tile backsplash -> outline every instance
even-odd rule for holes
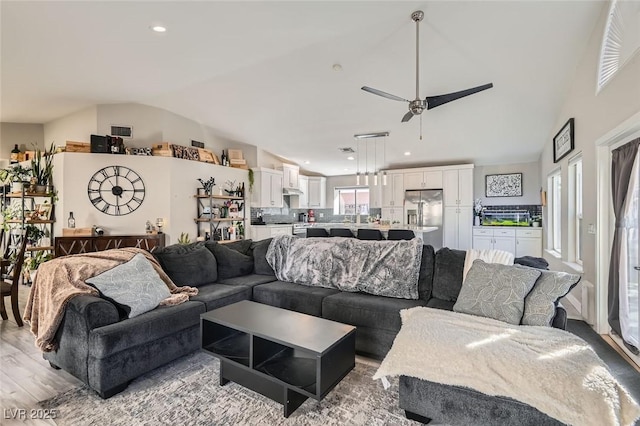
[[[251,221],[257,220],[259,213],[265,223],[291,223],[298,222],[299,213],[307,213],[310,209],[292,209],[287,207],[281,208],[252,208],[250,209],[251,215]],[[341,222],[345,220],[345,215],[333,215],[333,209],[313,209],[316,222]],[[381,214],[381,208],[371,208],[369,216],[374,216]],[[346,215],[352,222],[356,222],[356,215]],[[361,214],[360,220],[366,223],[367,217]]]

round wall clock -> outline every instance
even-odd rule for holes
[[[117,165],[105,167],[95,173],[91,178],[88,185],[88,195],[91,202],[97,209],[106,214],[117,216],[129,214],[137,209],[143,202],[145,195],[145,187],[142,178],[134,171],[127,167]]]

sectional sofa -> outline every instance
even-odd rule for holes
[[[114,304],[97,296],[81,295],[70,300],[56,335],[59,350],[43,354],[54,368],[62,368],[81,380],[102,397],[107,398],[125,389],[129,382],[142,374],[199,349],[200,313],[243,300],[251,300],[357,326],[356,352],[381,359],[388,352],[401,326],[400,310],[417,306],[425,306],[451,310],[461,289],[465,252],[444,248],[435,253],[432,246],[423,246],[419,278],[419,300],[393,298],[362,293],[343,292],[330,288],[311,287],[277,280],[265,256],[271,240],[255,241],[243,240],[223,245],[211,242],[169,246],[154,253],[161,266],[177,285],[197,286],[200,294],[179,305],[159,307],[134,318],[123,319]],[[552,325],[563,329],[566,324],[566,312],[559,306]]]

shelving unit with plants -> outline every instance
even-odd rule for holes
[[[228,191],[226,195],[206,194],[203,188],[199,188],[195,197],[197,201],[197,217],[194,219],[197,226],[197,236],[215,240],[222,244],[245,238],[246,205],[244,196],[235,191]]]

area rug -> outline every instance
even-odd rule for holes
[[[39,403],[42,409],[56,410],[56,425],[88,425],[95,424],[124,425],[285,425],[415,425],[420,424],[406,419],[403,411],[398,406],[398,381],[394,380],[390,389],[384,390],[381,383],[371,379],[377,368],[362,362],[357,362],[354,369],[320,402],[308,398],[288,419],[284,418],[282,405],[232,382],[219,386],[219,360],[205,353],[197,352],[144,375],[132,382],[126,390],[106,400],[101,399],[96,393],[84,386],[67,391],[53,398]]]

